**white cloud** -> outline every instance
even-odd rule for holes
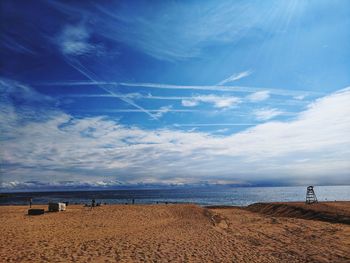
[[[302,100],[308,95],[301,95],[297,96],[292,97],[297,100]]]
[[[260,91],[253,93],[248,96],[247,97],[248,100],[252,102],[258,102],[263,101],[269,98],[270,96],[269,91],[265,90],[266,91]]]
[[[214,95],[210,94],[212,95],[207,95],[195,96],[191,98],[193,99],[188,99],[182,100],[182,105],[186,107],[192,107],[196,106],[200,103],[208,103],[213,104],[215,108],[230,108],[234,106],[235,106],[241,102],[241,99],[237,97],[229,96],[220,96]]]
[[[172,106],[170,105],[166,106],[164,106],[159,109],[154,115],[157,117],[155,118],[160,118],[165,114],[168,112],[170,112],[172,110]]]
[[[204,181],[230,180],[237,182],[266,182],[298,184],[350,184],[350,156],[350,87],[317,100],[293,120],[286,122],[267,122],[238,133],[226,136],[193,131],[188,132],[170,129],[145,129],[123,125],[115,121],[101,117],[77,118],[63,112],[47,108],[41,120],[26,119],[34,109],[17,109],[8,101],[2,99],[0,119],[1,135],[2,179],[4,185],[13,182],[37,181],[44,182],[64,181],[97,182],[118,181],[131,183],[144,182],[160,182],[164,183],[179,182],[186,183]]]
[[[90,53],[95,50],[95,46],[89,42],[90,34],[86,27],[82,25],[67,25],[62,31],[57,40],[57,42],[61,49],[61,52],[65,55],[73,55],[77,56],[86,54]]]
[[[225,79],[218,83],[217,85],[225,85],[223,84],[231,82],[250,76],[252,73],[252,71],[250,70],[246,71],[244,71],[242,72],[236,73]]]
[[[182,101],[182,105],[186,107],[193,107],[198,105],[199,103],[199,101],[194,99],[183,99]]]
[[[273,108],[264,108],[255,111],[254,114],[257,120],[259,120],[264,121],[269,120],[280,115],[285,113],[277,109]]]

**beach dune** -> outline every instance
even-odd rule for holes
[[[90,209],[77,205],[67,207],[67,211],[34,216],[26,215],[28,207],[20,206],[0,206],[0,218],[1,224],[0,247],[1,260],[5,262],[168,262],[350,262],[350,225],[346,223],[320,221],[318,217],[309,218],[292,211],[297,206],[326,213],[346,217],[350,215],[350,202],[336,202],[309,206],[284,203],[284,208],[273,214],[275,204],[251,206],[247,208],[229,207],[219,207],[205,208],[194,205],[110,205]],[[290,210],[287,214],[280,211],[287,211],[288,205]],[[46,206],[33,206],[37,208],[46,208]]]

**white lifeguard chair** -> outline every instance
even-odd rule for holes
[[[313,186],[309,186],[307,187],[306,198],[306,204],[308,204],[317,203],[318,201],[316,195],[314,191]]]

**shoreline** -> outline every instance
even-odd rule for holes
[[[134,204],[129,200],[129,202],[121,203],[112,203],[114,202],[103,204],[105,203],[101,203],[101,205],[107,205],[111,206],[118,205],[161,205],[197,205],[202,207],[211,208],[219,208],[223,209],[228,208],[242,208],[257,204],[305,204],[305,201],[301,200],[302,201],[281,201],[277,202],[273,201],[261,202],[254,202],[247,204],[243,205],[231,204],[233,205],[223,204],[211,204],[191,202],[176,202],[168,201],[148,202],[150,203],[144,202],[136,202],[140,200],[136,199]],[[316,202],[320,204],[327,203],[343,203],[350,202],[350,200],[329,200],[323,201],[324,200]],[[89,204],[89,202],[71,202],[73,203],[68,202],[69,206],[78,205],[82,205]],[[17,204],[0,204],[0,208],[2,206],[29,206],[23,203]],[[38,202],[34,202],[33,205],[48,205],[49,202],[44,202],[40,203]],[[65,201],[51,201],[54,202],[67,202]]]
[[[110,207],[141,206],[147,207],[148,206],[176,206],[191,205],[201,207],[201,208],[213,210],[213,209],[220,210],[240,209],[252,212],[263,214],[268,216],[296,218],[302,219],[323,221],[333,223],[350,224],[350,209],[340,209],[346,207],[350,207],[350,201],[325,201],[312,204],[306,204],[303,202],[259,202],[244,206],[231,205],[201,205],[194,203],[185,203],[163,202],[148,204],[139,203],[135,204],[130,203],[120,204],[102,204],[98,206],[92,209],[98,209],[105,206]],[[47,204],[33,204],[31,208],[40,208],[45,210],[45,213],[50,213],[47,209]],[[69,204],[66,208],[75,207],[91,208],[88,204]],[[0,207],[20,207],[24,209],[30,209],[28,205],[22,205],[0,205]],[[333,209],[328,209],[330,205]],[[333,207],[337,205],[337,209]]]

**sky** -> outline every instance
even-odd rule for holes
[[[239,185],[350,185],[350,2],[346,0],[192,1],[17,1],[3,0],[0,4],[0,188],[7,190],[58,187],[115,187],[129,185],[171,185],[175,186],[220,184]]]

